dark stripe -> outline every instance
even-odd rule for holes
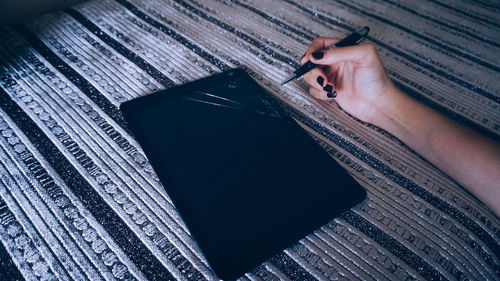
[[[478,0],[467,0],[467,2],[472,2],[474,6],[478,4],[488,8],[485,9],[491,9],[500,10],[500,2],[497,1],[497,5],[488,3],[488,0],[486,0],[487,2],[482,1]]]
[[[21,273],[11,258],[9,254],[2,243],[0,241],[0,280],[8,280],[23,281],[24,279]],[[5,226],[9,222],[4,222],[4,217],[6,221],[8,216],[14,216],[8,208],[8,207],[0,196],[0,224]]]
[[[428,64],[402,52],[372,37],[368,38],[373,41],[373,42],[401,56],[414,63],[447,79],[448,80],[458,84],[471,90],[481,95],[498,103],[500,103],[500,97],[492,94],[478,87],[461,80],[446,72],[438,69]],[[288,0],[283,0],[319,18],[332,24],[346,29],[352,32],[356,30],[351,27],[344,24],[339,23],[321,15],[316,14],[297,4]],[[286,63],[288,61],[284,61],[279,57],[272,55],[275,58],[281,60]],[[197,10],[198,13],[202,13],[201,11]],[[218,24],[218,21],[213,23]],[[274,21],[279,22],[277,19]],[[177,3],[180,0],[176,0]],[[260,47],[257,44],[256,47]],[[282,26],[287,26],[283,24]]]
[[[266,53],[277,59],[290,65],[295,68],[298,68],[300,65],[297,61],[288,57],[284,56],[273,50],[269,47],[263,44],[240,30],[217,19],[208,15],[200,10],[195,8],[192,6],[181,0],[174,0],[174,1],[193,13],[205,19],[234,34],[240,38],[251,44],[255,46]]]
[[[408,179],[406,179],[402,176],[398,174],[402,179],[400,182],[402,182],[403,184],[403,182]],[[414,185],[421,189],[422,189],[422,191],[429,193],[425,190],[424,190],[420,187],[419,187],[415,184],[413,182],[413,186]],[[442,202],[447,204],[447,203],[441,200]],[[471,221],[469,221],[473,223],[474,226],[475,224]],[[464,216],[463,214],[460,215]],[[386,168],[388,168],[387,166]],[[468,219],[467,217],[466,219]],[[395,171],[394,172],[395,174]],[[477,225],[476,226],[477,228]],[[483,231],[484,233],[484,230]],[[487,236],[487,233],[486,234]]]
[[[456,121],[477,131],[494,139],[500,140],[500,135],[496,134],[493,132],[462,116],[424,97],[413,90],[409,87],[396,81],[395,82],[398,86],[409,94],[416,99],[429,106],[443,113],[447,116]],[[269,20],[272,19],[272,22],[292,32],[294,32],[298,35],[301,35],[301,33],[297,33],[297,31],[293,29],[289,29],[287,24],[284,23],[275,18],[274,18],[255,8],[241,3],[241,6]],[[231,1],[239,5],[240,5],[240,1],[234,0]],[[419,63],[418,60],[414,59],[415,63]]]
[[[302,37],[311,41],[314,40],[314,37],[310,35],[298,30],[287,24],[279,20],[274,17],[267,14],[257,9],[256,8],[241,2],[237,0],[230,0],[231,2],[236,4],[242,7],[247,9],[271,22],[272,22],[279,26],[283,27],[287,30],[291,31],[298,35],[302,36]]]
[[[371,17],[389,25],[393,26],[410,34],[416,37],[426,41],[437,46],[442,49],[460,56],[469,60],[475,63],[499,72],[500,72],[500,67],[499,67],[481,59],[470,55],[468,53],[448,46],[422,34],[416,32],[404,26],[394,22],[390,20],[369,12],[364,7],[358,8],[345,2],[341,0],[336,0],[341,4],[352,9],[357,11],[363,15]]]
[[[37,159],[33,157],[28,157],[22,160],[26,166],[26,170],[30,171],[42,188],[47,191],[47,194],[62,194],[60,187],[54,184],[41,184],[40,179],[53,183],[53,179],[47,172]],[[99,272],[99,270],[95,265],[88,257],[89,256],[84,255],[82,259],[86,262],[97,272]],[[67,237],[71,237],[71,233],[63,227],[60,233],[64,233]],[[73,225],[68,221],[66,217],[62,217],[66,225],[72,227]],[[76,264],[77,267],[79,267],[82,273],[85,273],[85,269],[80,266],[81,265]],[[56,217],[57,217],[55,213],[49,207],[49,212]],[[59,258],[55,252],[54,254],[55,257]],[[67,253],[71,256],[71,251]],[[43,237],[42,232],[39,236]],[[111,271],[111,267],[107,269]],[[81,247],[76,246],[80,249]],[[38,232],[38,228],[36,231]]]
[[[370,227],[366,229],[366,224],[363,224],[359,221],[347,219],[345,216],[351,213],[355,216],[360,216],[349,210],[346,214],[341,215],[340,218],[346,219],[351,224],[371,238],[392,253],[398,258],[407,263],[410,267],[419,272],[422,272],[422,268],[429,268],[430,265],[424,260],[403,245],[398,242],[382,230],[367,221]],[[318,132],[325,131],[316,121],[308,119],[308,117],[297,111],[290,113],[301,122],[305,124],[309,127]],[[338,145],[362,160],[364,155],[356,156],[357,151],[352,152],[350,148],[354,147],[353,145],[348,143],[347,147],[343,145]],[[479,247],[475,241],[471,241],[471,245],[469,242],[468,244],[474,247]],[[487,260],[486,263],[495,267],[496,266],[492,260]],[[327,136],[323,133],[319,133],[328,139],[332,140],[331,136]],[[327,144],[331,150],[335,150],[334,148]],[[336,134],[333,138],[340,139]],[[333,140],[334,143],[339,144],[336,140]],[[395,246],[394,242],[398,243]],[[430,280],[434,280],[432,277]]]
[[[227,70],[231,68],[226,64],[201,48],[184,37],[173,30],[167,27],[141,11],[129,2],[126,0],[115,0],[122,5],[135,15],[146,22],[163,32],[188,48],[211,63],[215,66],[222,70]]]
[[[481,5],[488,8],[485,9],[489,9],[500,10],[500,3],[496,5],[481,1],[477,0],[470,0],[467,2],[472,2],[472,3]]]
[[[451,75],[444,71],[438,69],[404,53],[374,38],[369,37],[373,42],[389,50],[422,67],[439,75],[448,80],[458,84],[475,92],[481,95],[498,103],[500,103],[500,98],[478,87],[468,83]],[[349,26],[337,22],[318,14],[315,15],[314,13],[299,5],[289,0],[283,0],[319,18],[332,24],[343,28],[352,32],[356,30]],[[222,27],[224,27],[219,24],[228,25],[219,21],[212,21],[212,17],[207,16],[203,17],[210,21]],[[272,54],[270,55],[286,63],[293,59],[282,60],[282,56],[278,57]],[[279,23],[283,27],[288,26],[275,18],[275,23]],[[128,6],[132,6],[138,13],[137,16],[141,17],[140,13],[132,4],[128,3]],[[203,14],[203,12],[197,9],[195,12],[197,14]],[[190,6],[191,11],[196,9]],[[156,23],[154,24],[159,24],[159,23],[149,18]],[[120,2],[127,0],[116,0]],[[258,47],[262,44],[260,43],[255,47]],[[179,3],[179,0],[175,1]],[[207,60],[210,58],[206,58]]]
[[[491,245],[498,253],[498,245],[495,245],[494,240],[491,236],[474,222],[458,210],[444,201],[431,194],[431,193],[412,182],[407,179],[381,162],[365,152],[362,153],[367,156],[360,158],[362,161],[367,162],[363,159],[368,159],[372,160],[367,164],[373,165],[372,167],[382,172],[392,172],[392,180],[405,187],[439,209],[440,209],[460,222],[473,231],[478,230],[474,232],[478,234],[479,238],[483,240],[486,244]],[[344,149],[351,152],[358,157],[358,154],[352,150],[363,151],[337,136],[341,141],[346,143]],[[192,6],[191,9],[195,10]],[[175,1],[179,3],[179,0]],[[349,147],[353,147],[350,150]]]
[[[294,281],[313,281],[318,280],[315,278],[301,266],[286,254],[283,252],[268,260],[271,264],[277,268],[282,272],[285,273],[288,278]]]
[[[24,133],[35,147],[61,177],[67,185],[85,207],[103,227],[129,258],[143,273],[149,280],[174,280],[173,276],[140,240],[93,188],[79,173],[76,169],[63,155],[49,138],[36,124],[10,97],[1,87],[0,89],[0,106]]]
[[[419,256],[398,241],[364,218],[350,210],[341,215],[340,217],[358,229],[371,239],[386,249],[408,265],[419,273],[423,277],[427,280],[448,280],[441,273]]]
[[[104,32],[79,12],[73,9],[70,8],[63,10],[70,15],[82,25],[90,31],[105,43],[110,46],[116,51],[122,55],[142,69],[162,85],[167,88],[169,88],[175,85],[174,81],[173,81],[163,74],[153,66],[137,55],[125,47],[120,43]]]
[[[131,151],[135,151],[135,148],[131,145],[129,141],[124,138],[121,133],[118,132],[113,125],[111,125],[103,118],[99,116],[98,117],[92,116],[95,111],[84,111],[96,125],[114,141],[123,151],[129,155],[131,154]],[[51,78],[56,76],[52,71],[48,70],[38,58],[31,52],[26,52],[27,62],[36,67],[36,71],[46,76]],[[27,63],[23,62],[23,60],[16,60],[15,57],[3,57],[7,62],[11,64],[11,68],[30,68]],[[0,75],[11,75],[18,79],[19,77],[16,73],[12,72],[5,73],[0,69]],[[86,102],[85,103],[77,105],[81,108],[88,105]]]
[[[55,68],[76,86],[96,104],[121,127],[127,132],[130,133],[125,121],[119,109],[107,99],[91,84],[77,72],[61,59],[42,42],[36,35],[23,25],[16,25],[15,28],[34,48],[42,56]]]
[[[272,258],[269,262],[273,263],[276,267],[281,269],[282,272],[288,273],[287,276],[293,280],[316,280],[312,276],[289,257],[286,254],[282,253]],[[66,9],[65,11],[71,15],[83,25],[93,32],[94,34],[98,35],[101,40],[107,43],[108,38],[102,38],[97,34],[102,34],[101,30],[96,26],[86,19],[83,15],[72,9]],[[136,64],[143,69],[144,69],[144,65]],[[114,40],[113,39],[108,36],[110,40]],[[281,266],[285,266],[285,268],[280,268]]]
[[[383,1],[393,5],[406,11],[417,16],[427,20],[430,21],[434,22],[442,26],[444,26],[452,30],[455,30],[463,33],[482,42],[492,45],[496,47],[500,47],[500,44],[496,42],[490,40],[482,36],[464,29],[451,25],[439,20],[430,17],[426,15],[420,13],[396,2],[388,0],[381,0]]]
[[[351,168],[355,168],[358,173],[362,174],[365,168],[355,164],[349,156],[339,151],[331,145],[323,141],[314,135],[313,137],[332,157],[336,158],[345,164],[351,166]],[[491,266],[495,272],[498,268],[500,271],[500,267],[489,253],[486,253],[484,247],[479,247],[475,240],[466,238],[469,236],[465,236],[457,237],[455,238],[460,238],[457,241],[461,240],[461,242],[466,244],[472,248],[485,262],[487,265]],[[448,272],[457,277],[457,274],[462,274],[462,272],[456,268],[450,268],[443,266]],[[412,243],[418,249],[422,250],[420,241],[412,239],[410,237],[404,238]],[[487,219],[481,222],[486,225],[496,233],[497,229],[493,226],[490,226],[492,222]],[[367,177],[363,181],[371,185],[374,182],[372,178],[369,182]],[[431,258],[435,261],[438,261],[435,256],[432,255],[427,258]],[[453,239],[450,235],[446,235],[442,239],[447,239],[446,237]],[[369,221],[373,221],[374,217],[370,217]],[[329,225],[334,225],[335,223],[333,221]],[[342,234],[336,231],[335,231],[336,234]],[[423,254],[429,254],[424,251]],[[460,280],[460,277],[455,279]],[[355,166],[352,166],[353,162]],[[398,240],[397,236],[395,240]],[[333,229],[335,230],[335,226]]]
[[[497,96],[482,89],[465,81],[458,78],[444,71],[438,69],[431,65],[417,59],[387,44],[368,35],[368,39],[380,46],[387,49],[392,52],[430,71],[435,73],[444,78],[461,86],[477,93],[497,103],[500,103],[500,96]],[[290,0],[282,0],[298,8],[314,17],[318,18],[324,21],[336,26],[341,27],[353,33],[356,29],[344,24],[317,13],[315,13],[305,7],[298,4]]]
[[[471,231],[491,249],[496,256],[500,256],[500,244],[488,233],[469,217],[456,208],[415,183],[402,175],[371,155],[347,140],[332,132],[323,128],[322,125],[313,120],[294,108],[288,107],[286,109],[295,117],[300,121],[351,154],[400,186],[418,196],[428,203],[454,219]]]
[[[416,99],[434,109],[444,114],[450,118],[483,134],[496,140],[500,140],[500,135],[497,134],[458,114],[441,105],[426,98],[409,87],[401,83],[394,81],[395,84],[404,91]],[[293,29],[286,27],[288,26],[275,18],[270,16],[259,10],[253,7],[249,7],[248,5],[242,4],[242,7],[246,8],[255,13],[265,18],[265,19],[272,20],[272,22],[281,26],[292,32],[294,32],[298,35],[302,34],[298,33]],[[239,1],[235,0],[230,0],[234,3],[240,5]]]
[[[433,196],[435,200],[428,203],[435,202],[442,203],[447,205],[446,208],[440,205],[435,207],[445,210],[453,210],[458,214],[452,217],[465,224],[471,230],[475,229],[479,229],[482,234],[480,238],[484,236],[485,242],[490,241],[489,245],[495,244],[490,242],[494,239],[490,236],[482,229],[469,218],[467,217],[457,209],[453,207],[444,201],[436,197],[424,189],[412,182],[410,182],[411,184],[409,188],[418,191],[418,193],[414,192],[415,193],[423,198],[429,198],[426,196]],[[392,170],[384,164],[374,158],[366,153],[363,153],[367,155],[366,157],[372,159],[372,161],[376,161],[377,163],[374,168],[380,171],[380,167],[384,167],[384,169],[388,169],[398,176],[394,176],[402,186],[409,181],[401,175]],[[359,148],[355,147],[351,144],[347,144],[345,149],[351,152],[353,152],[346,147],[350,146],[357,150],[361,151]],[[360,154],[353,153],[355,156]],[[348,28],[351,29],[353,32],[353,28]],[[360,158],[363,162],[363,158]],[[191,7],[191,9],[195,9]]]
[[[23,281],[25,280],[20,272],[8,254],[5,248],[1,242],[0,245],[0,280],[4,280]]]
[[[200,280],[204,279],[200,272],[196,270],[193,266],[179,251],[172,243],[163,242],[160,248],[167,256],[177,268],[187,276]],[[57,137],[60,141],[69,151],[73,155],[80,165],[86,169],[89,174],[94,176],[102,171],[87,155],[84,151],[80,149],[78,144],[73,141],[65,132],[61,134],[57,134]],[[27,55],[27,61],[32,64],[37,66],[36,71],[41,73],[50,80],[51,80],[57,76],[45,67],[30,51]],[[123,148],[125,148],[123,145],[127,145],[125,152],[130,156],[130,152],[135,150],[127,141],[122,139],[122,140],[116,142]],[[4,77],[6,81],[10,81],[6,84],[8,85],[17,83],[10,76],[7,72],[2,72],[0,67],[0,77]],[[102,118],[94,116],[92,119],[98,126],[102,128],[102,125],[106,126]],[[31,161],[30,167],[34,165],[34,161]],[[37,173],[42,174],[40,170]],[[108,128],[112,128],[107,124]],[[20,78],[18,77],[14,76],[14,78]],[[104,131],[108,132],[110,131],[106,130]]]
[[[284,272],[290,277],[295,280],[315,280],[311,275],[304,270],[297,264],[285,254],[280,254],[282,257],[277,260],[278,259],[271,259],[270,262],[272,263],[278,268]],[[313,279],[308,279],[311,278]]]
[[[124,6],[138,17],[161,30],[168,35],[172,37],[182,44],[188,47],[194,47],[193,51],[222,70],[229,69],[227,65],[210,54],[202,50],[189,41],[168,28],[137,9],[137,8],[125,0],[115,0]],[[270,259],[269,262],[286,274],[290,278],[293,280],[317,280],[299,265],[285,254],[281,253]]]
[[[470,14],[466,12],[462,9],[451,6],[440,2],[435,0],[426,0],[438,5],[454,11],[461,14],[466,16],[477,20],[485,23],[489,25],[491,25],[495,27],[500,28],[500,25],[495,23],[495,22],[488,20],[490,19],[485,19],[472,14]]]
[[[74,270],[78,270],[78,273],[84,276],[85,274],[83,268],[79,264],[75,263],[73,268],[69,269],[65,267],[60,264],[61,258],[55,253],[53,248],[48,243],[48,241],[42,241],[44,247],[46,247],[52,257],[54,257],[54,261],[57,266],[69,276],[71,276],[70,272],[74,272]],[[24,208],[17,202],[19,209],[18,213],[29,221],[29,217]],[[44,236],[37,227],[33,228],[34,235],[40,237],[44,237]],[[31,237],[29,242],[31,247],[36,248],[41,246],[40,239],[35,247],[34,241]],[[12,191],[7,187],[6,191],[15,201]],[[3,89],[0,86],[0,106],[2,105],[1,101],[1,97]],[[68,250],[64,252],[69,256],[71,256]],[[24,233],[27,231],[22,226]],[[10,214],[15,218],[15,217],[11,212]],[[15,221],[18,223],[20,222]],[[52,269],[49,270],[52,271]]]
[[[47,171],[28,149],[22,153],[22,157],[19,159],[26,165],[25,169],[31,172],[35,179],[39,184],[47,193],[54,202],[63,194],[62,188],[55,183],[51,175]],[[99,272],[99,270],[90,259],[86,255],[82,258],[97,272]],[[73,226],[71,221],[67,217],[63,217],[64,224],[67,225]],[[65,229],[67,228],[62,228],[62,232],[68,236],[66,237],[71,237],[71,234]],[[3,70],[0,70],[0,77],[5,78],[3,71]],[[57,217],[53,210],[48,209],[50,213]],[[60,206],[57,207],[64,213],[64,208]],[[112,268],[111,266],[108,266],[108,270],[111,272]],[[6,80],[12,78],[8,77]],[[82,269],[82,272],[86,271]]]

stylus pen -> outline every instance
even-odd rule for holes
[[[365,26],[360,30],[349,35],[335,44],[329,48],[340,47],[351,46],[356,45],[363,41],[366,38],[370,28]],[[309,61],[294,71],[292,75],[282,82],[281,85],[285,84],[292,80],[296,79],[302,76],[311,70],[317,67],[318,65],[310,61]]]

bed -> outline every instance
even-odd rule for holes
[[[319,36],[342,37],[366,25],[372,29],[367,40],[376,46],[391,78],[407,94],[461,123],[494,139],[500,139],[500,5],[496,1],[410,0],[301,1],[189,0],[107,0],[88,2],[66,9],[37,17],[24,23],[0,29],[0,280],[217,280],[187,229],[138,144],[132,136],[118,108],[122,102],[232,68],[243,68],[262,86],[288,106],[294,117],[331,156],[337,160],[369,192],[366,200],[241,277],[243,280],[500,280],[500,220],[494,213],[450,178],[385,131],[355,119],[332,102],[317,101],[309,95],[306,82],[299,80],[280,87],[280,82],[293,71],[312,40]]]

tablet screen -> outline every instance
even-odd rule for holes
[[[217,275],[222,278],[236,278],[243,274],[323,225],[364,198],[366,193],[299,125],[283,111],[274,99],[242,70],[231,70],[200,80],[124,103],[121,108],[128,123],[194,238]]]

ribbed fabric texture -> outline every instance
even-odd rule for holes
[[[301,79],[280,87],[281,81],[292,73],[311,41],[318,36],[342,37],[366,25],[372,29],[367,40],[376,46],[391,78],[406,93],[464,125],[496,139],[500,136],[500,4],[484,0],[422,0],[315,1],[173,0],[107,0],[88,2],[72,8],[39,17],[21,25],[0,28],[0,280],[216,280],[215,276],[200,252],[137,142],[133,139],[118,108],[122,102],[231,68],[244,68],[264,88],[288,105],[292,115],[369,192],[366,200],[242,277],[245,280],[500,280],[500,219],[479,201],[388,133],[359,121],[342,111],[336,104],[314,100],[308,93],[308,87]]]

